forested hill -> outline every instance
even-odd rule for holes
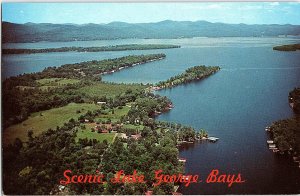
[[[135,24],[120,22],[114,22],[107,24],[86,24],[82,25],[72,24],[31,23],[21,24],[17,24],[6,22],[2,22],[2,42],[27,42],[50,41],[64,41],[87,40],[120,39],[131,38],[171,38],[194,37],[237,37],[268,36],[291,35],[300,35],[300,25],[278,25],[274,24],[270,25],[256,25],[236,24],[212,23],[205,21],[197,21],[193,22],[189,21],[173,21],[168,20],[155,23],[135,23]]]

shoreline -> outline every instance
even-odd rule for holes
[[[15,48],[2,49],[2,53],[3,55],[16,54],[33,54],[42,53],[63,52],[97,52],[116,51],[120,51],[141,50],[150,50],[171,49],[178,48],[182,47],[178,45],[160,44],[127,44],[125,45],[104,46],[100,47],[77,47],[73,46],[69,47],[51,48],[37,49]]]

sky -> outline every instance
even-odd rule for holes
[[[79,24],[94,23],[99,24],[117,21],[133,23],[141,23],[156,22],[165,20],[184,21],[192,21],[205,20],[211,22],[219,22],[236,24],[240,23],[251,24],[295,24],[300,25],[300,2],[287,2],[283,3],[273,2],[227,2],[223,3],[214,3],[2,3],[2,20],[15,23],[24,23],[28,22],[41,23],[72,23]]]

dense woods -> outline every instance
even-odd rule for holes
[[[160,49],[164,49],[177,48],[181,47],[177,45],[157,44],[130,44],[128,45],[118,45],[112,46],[92,47],[67,47],[55,48],[35,49],[2,49],[2,54],[27,54],[40,53],[61,52],[71,52],[69,51],[78,52],[93,52],[114,51],[135,50],[143,50]]]
[[[291,107],[294,111],[294,112],[299,114],[300,112],[300,88],[295,88],[294,90],[289,93],[289,102]]]
[[[275,143],[278,147],[279,151],[283,153],[286,152],[292,153],[295,155],[299,156],[300,150],[300,117],[298,114],[299,110],[300,96],[300,88],[295,88],[294,90],[289,93],[289,98],[290,106],[291,104],[295,112],[295,116],[291,118],[282,120],[279,120],[273,123],[270,128],[271,136],[274,140]]]
[[[300,50],[300,44],[291,44],[289,45],[285,45],[277,46],[273,47],[273,50],[284,51],[293,51]]]
[[[278,148],[281,152],[295,152],[299,153],[300,151],[300,121],[299,117],[293,117],[295,118],[286,119],[277,121],[272,124],[270,130],[275,143],[277,144]]]

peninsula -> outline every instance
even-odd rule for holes
[[[148,92],[149,85],[137,84],[115,84],[101,81],[101,75],[110,73],[144,63],[165,58],[166,54],[151,54],[149,55],[136,55],[98,61],[92,61],[63,65],[59,67],[49,67],[40,72],[16,76],[5,79],[2,83],[2,91],[3,111],[5,115],[3,119],[4,129],[3,134],[4,148],[3,152],[4,192],[11,194],[93,194],[97,195],[108,194],[144,194],[149,191],[158,195],[174,193],[180,183],[166,183],[153,187],[155,180],[152,175],[155,170],[162,169],[165,175],[172,175],[178,173],[184,173],[184,165],[187,160],[179,158],[178,145],[184,143],[192,143],[196,140],[209,137],[204,129],[198,131],[191,127],[182,125],[177,123],[158,121],[153,117],[174,108],[170,99]],[[62,186],[57,183],[66,169],[73,171],[95,175],[99,172],[106,174],[106,183],[95,186],[87,184]],[[128,174],[135,170],[140,174],[144,174],[147,183],[115,184],[109,181],[121,170]],[[213,68],[200,67],[188,69],[185,81],[206,77],[218,69],[217,67]],[[21,189],[14,189],[17,184]]]
[[[285,45],[277,46],[273,47],[273,50],[284,51],[295,51],[300,50],[300,44],[288,44],[290,45]]]
[[[112,46],[92,47],[65,47],[55,48],[35,49],[2,49],[2,54],[29,54],[40,53],[61,52],[95,52],[116,51],[137,50],[145,50],[164,49],[179,48],[181,47],[177,45],[157,44],[129,44],[127,45],[118,45]]]
[[[270,149],[274,152],[278,152],[281,154],[288,154],[292,155],[295,162],[298,163],[300,168],[300,118],[299,114],[300,92],[300,88],[295,88],[294,90],[289,93],[289,102],[291,107],[294,111],[295,112],[295,116],[291,118],[287,119],[280,120],[273,122],[271,126],[266,128],[266,130],[270,133],[270,137],[272,139],[267,141],[268,144]]]

